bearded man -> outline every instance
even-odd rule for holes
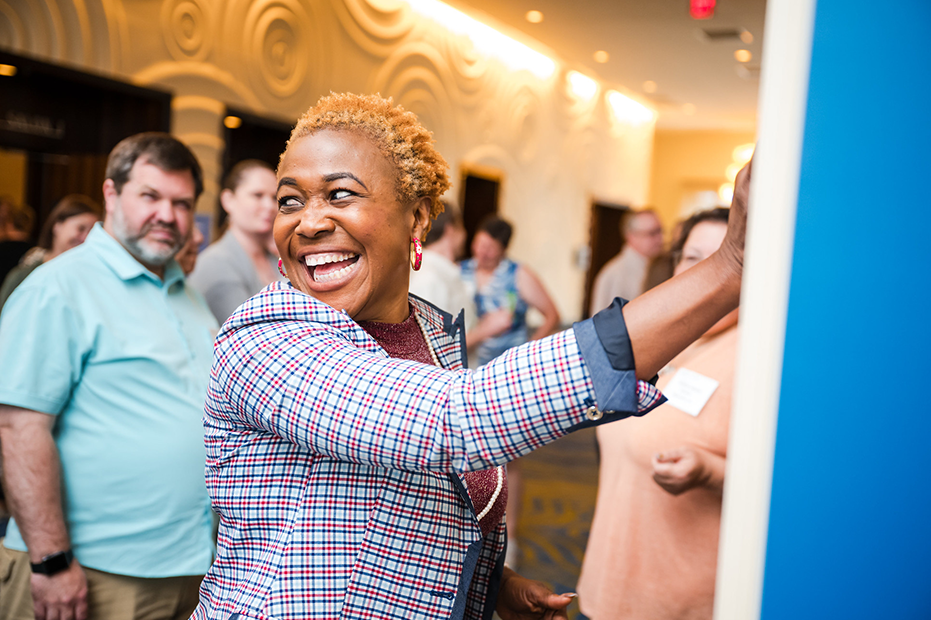
[[[622,251],[607,262],[599,272],[594,282],[590,310],[591,316],[610,305],[616,296],[629,301],[640,295],[644,290],[645,280],[651,261],[663,252],[663,230],[659,219],[653,209],[643,209],[626,213],[622,219],[620,228],[624,244]]]
[[[0,551],[0,618],[99,619],[188,618],[197,605],[199,584],[213,557],[210,508],[204,481],[203,407],[217,324],[202,298],[187,283],[174,257],[191,236],[195,203],[203,188],[201,167],[187,146],[165,133],[142,133],[123,140],[110,153],[103,190],[107,217],[91,231],[84,244],[37,268],[10,297],[0,319],[0,439],[5,487],[14,519]]]

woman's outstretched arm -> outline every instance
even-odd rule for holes
[[[623,307],[623,314],[636,366],[637,377],[644,380],[653,377],[666,363],[700,336],[722,317],[739,305],[751,165],[752,160],[738,174],[729,218],[727,235],[720,249],[701,263],[638,297]]]

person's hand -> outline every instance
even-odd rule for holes
[[[566,608],[577,595],[573,594],[555,594],[543,583],[524,578],[509,568],[505,568],[505,572],[501,586],[496,611],[502,620],[532,620],[539,619],[544,620],[567,619]]]
[[[51,576],[35,573],[31,575],[31,588],[36,620],[87,620],[88,616],[87,594],[88,590],[85,573],[75,559],[67,569]]]
[[[735,180],[733,197],[730,210],[727,233],[721,248],[732,261],[738,270],[742,270],[745,239],[752,165],[752,158],[739,172]]]
[[[483,335],[487,338],[497,336],[507,331],[511,326],[513,322],[513,312],[507,308],[501,308],[487,313],[480,319],[479,326]]]
[[[694,448],[684,446],[679,448],[654,455],[652,460],[653,470],[653,477],[656,483],[668,492],[674,495],[678,495],[698,486],[705,484],[711,476],[710,468],[707,467],[702,453]]]

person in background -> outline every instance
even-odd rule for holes
[[[582,612],[592,620],[711,620],[712,614],[726,453],[738,331],[736,309],[712,326],[701,338],[676,357],[660,373],[658,386],[670,400],[646,416],[621,424],[600,426],[597,430],[601,459],[597,504],[578,587]],[[676,275],[682,274],[718,250],[728,228],[728,209],[719,208],[694,215],[683,223],[681,242],[673,249],[677,260]],[[682,399],[683,391],[690,392],[692,399]]]
[[[4,281],[7,275],[21,259],[28,250],[29,245],[22,232],[13,224],[14,214],[19,209],[10,196],[0,196],[0,284]],[[3,489],[0,484],[0,537],[5,534],[8,515]]]
[[[596,277],[593,288],[590,314],[593,315],[610,304],[616,296],[629,301],[642,293],[645,279],[650,261],[662,253],[664,244],[662,227],[656,213],[649,209],[626,213],[621,222],[621,233],[624,240],[624,246],[620,253],[607,262]]]
[[[422,263],[419,270],[412,270],[410,282],[410,293],[416,295],[455,316],[463,309],[467,329],[471,327],[476,321],[474,300],[461,276],[461,271],[456,261],[462,257],[465,248],[466,232],[460,216],[452,205],[446,204],[445,210],[436,217],[424,241]]]
[[[13,290],[21,284],[25,278],[39,266],[55,258],[65,252],[83,243],[87,235],[95,224],[102,218],[103,211],[99,204],[91,198],[77,194],[71,194],[60,200],[52,210],[45,222],[39,235],[37,246],[25,254],[17,267],[12,269],[0,287],[0,311]]]
[[[102,217],[102,210],[99,204],[85,196],[74,194],[65,197],[53,208],[40,233],[37,246],[24,254],[19,264],[10,271],[0,287],[0,311],[15,288],[40,265],[82,243],[93,226]],[[0,486],[0,537],[4,537],[9,516],[2,486]]]
[[[142,133],[121,141],[110,153],[103,188],[106,216],[64,260],[52,260],[36,269],[11,295],[0,318],[0,442],[6,494],[13,519],[0,551],[0,618],[16,620],[47,619],[142,620],[187,619],[197,606],[199,585],[213,558],[212,517],[204,480],[203,409],[217,323],[202,299],[187,283],[174,257],[187,241],[193,224],[194,205],[203,188],[201,167],[190,149],[166,133]]]
[[[470,284],[475,293],[475,301],[479,323],[467,334],[467,347],[476,353],[478,367],[486,364],[512,347],[548,336],[559,326],[560,318],[555,305],[536,275],[532,270],[507,258],[506,253],[513,230],[508,222],[496,216],[487,216],[480,224],[472,243],[473,258],[462,263],[463,279]],[[522,493],[522,479],[519,459],[508,464],[508,476],[510,488],[507,507],[508,554],[507,564],[516,567],[520,559],[517,525],[520,517]],[[543,313],[544,322],[530,335],[525,313],[532,307]]]
[[[476,310],[479,323],[467,336],[469,350],[476,350],[478,366],[483,365],[515,346],[550,335],[558,328],[560,321],[558,310],[537,276],[531,269],[507,258],[506,253],[513,231],[511,224],[496,216],[487,216],[480,224],[472,244],[473,258],[463,261],[461,268],[462,277],[474,290]],[[531,333],[526,321],[528,308],[536,308],[543,316],[543,323]]]
[[[201,253],[189,281],[205,298],[218,322],[223,323],[237,307],[268,284],[278,279],[277,256],[273,250],[272,229],[277,211],[275,174],[271,166],[260,160],[245,160],[235,165],[226,176],[220,198],[221,205],[228,215],[228,229],[224,235]]]
[[[0,195],[0,243],[7,241],[10,237],[11,230],[15,231],[11,220],[13,216],[13,212],[18,208],[12,197],[8,195]]]
[[[669,279],[673,276],[675,264],[673,260],[672,249],[661,253],[650,261],[645,276],[643,286],[643,293],[655,287]]]
[[[4,280],[11,270],[17,266],[24,255],[33,246],[31,240],[36,218],[34,210],[26,204],[18,204],[8,197],[0,197],[0,283]]]

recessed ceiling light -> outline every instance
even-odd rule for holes
[[[642,84],[643,91],[649,94],[655,93],[657,90],[657,86],[656,82],[651,80],[647,80]]]
[[[607,51],[602,50],[594,52],[593,57],[595,62],[603,64],[608,62],[610,57]]]
[[[687,116],[693,116],[696,112],[696,105],[689,103],[683,104],[681,109],[683,113]]]
[[[230,115],[225,117],[223,122],[225,127],[231,129],[235,129],[239,128],[242,124],[242,119],[239,117]]]
[[[744,30],[739,37],[741,41],[748,45],[753,43],[754,38],[751,32]]]
[[[535,24],[541,23],[544,19],[544,15],[540,11],[536,10],[531,10],[526,13],[525,17],[528,22]]]
[[[739,49],[734,52],[734,56],[737,61],[744,63],[749,62],[752,58],[752,54],[749,50],[743,49]]]

